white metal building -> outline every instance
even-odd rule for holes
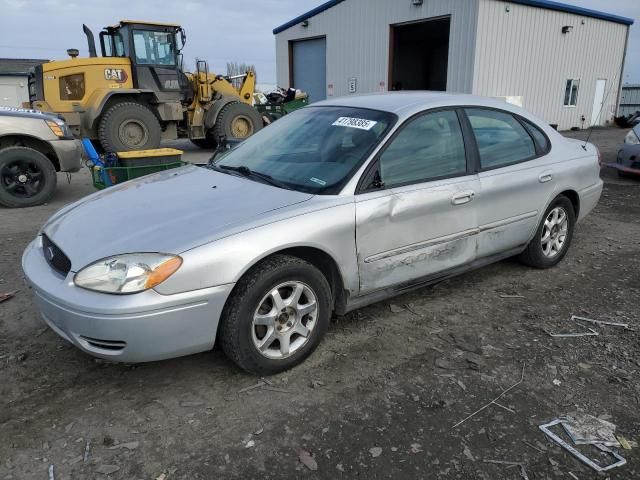
[[[37,65],[47,62],[49,60],[31,59],[18,59],[0,58],[0,106],[20,107],[23,102],[29,102],[28,83],[28,75],[31,68]]]
[[[327,97],[386,90],[442,90],[494,97],[503,97],[526,108],[560,129],[581,128],[610,123],[616,113],[621,87],[622,73],[631,19],[546,0],[331,0],[275,29],[278,85],[293,86],[309,92],[311,101],[318,101]]]

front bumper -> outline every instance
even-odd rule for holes
[[[53,149],[59,161],[61,172],[77,172],[81,167],[84,150],[80,140],[70,139],[60,139],[58,140],[53,140],[49,142]]]
[[[53,270],[45,260],[40,236],[26,248],[22,261],[22,266],[28,283],[33,289],[36,304],[45,322],[59,335],[86,352],[99,358],[131,363],[161,360],[209,350],[213,347],[220,315],[233,286],[229,284],[172,295],[162,295],[153,290],[130,295],[113,295],[94,292],[76,287],[73,282],[73,271],[64,277]]]
[[[631,145],[625,144],[618,153],[616,162],[607,164],[607,166],[626,173],[636,174],[640,174],[640,145]]]

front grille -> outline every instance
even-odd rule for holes
[[[69,259],[60,248],[51,241],[44,233],[42,237],[43,245],[43,254],[48,264],[59,273],[66,276],[71,269],[71,263]]]
[[[123,350],[126,346],[126,342],[122,341],[112,340],[97,339],[89,337],[84,336],[80,336],[81,339],[85,341],[91,346],[95,348],[106,350],[117,351]]]

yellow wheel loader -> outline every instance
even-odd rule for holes
[[[251,71],[236,77],[227,77],[210,73],[206,62],[198,59],[195,73],[184,72],[181,51],[186,41],[185,31],[178,25],[123,20],[119,24],[104,28],[99,37],[101,56],[97,55],[94,35],[87,26],[82,25],[88,41],[89,58],[78,58],[78,50],[68,49],[69,59],[49,62],[36,67],[29,79],[30,106],[41,111],[54,112],[62,115],[76,136],[98,140],[105,151],[121,151],[156,149],[164,139],[188,138],[201,148],[214,148],[221,137],[233,140],[246,138],[262,128],[263,122],[261,116],[252,106],[256,75]]]

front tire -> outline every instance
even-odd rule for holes
[[[43,153],[31,148],[19,146],[14,146],[0,150],[0,205],[12,208],[29,207],[44,204],[51,198],[56,188],[57,180],[56,172],[52,163]]]
[[[112,105],[103,115],[99,124],[98,134],[100,142],[106,152],[118,152],[154,149],[159,147],[162,133],[160,123],[152,111],[145,105],[134,102],[123,102]]]
[[[242,369],[257,375],[272,375],[289,369],[303,362],[316,348],[328,329],[332,308],[331,289],[324,275],[313,265],[296,257],[275,255],[255,266],[238,282],[223,311],[219,332],[220,343],[225,354]]]
[[[551,202],[545,213],[533,239],[519,258],[524,264],[541,269],[550,268],[558,264],[565,256],[569,248],[572,239],[576,221],[574,208],[572,203],[567,197],[560,195]]]

